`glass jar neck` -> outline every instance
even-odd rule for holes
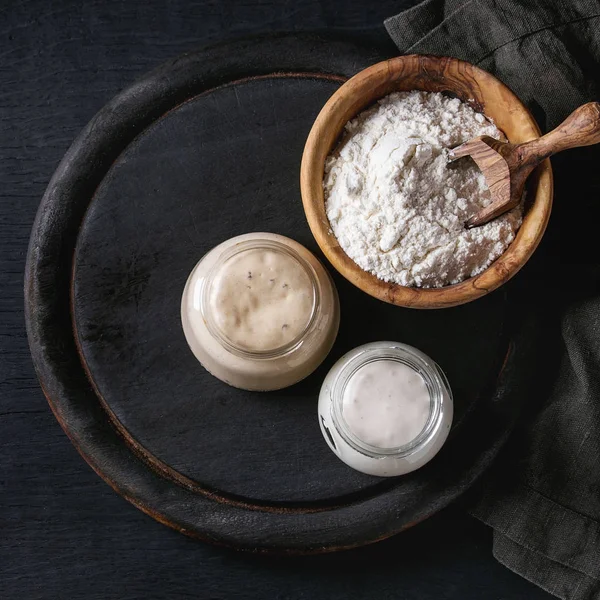
[[[200,309],[207,328],[213,338],[219,342],[222,347],[232,354],[245,358],[256,360],[261,359],[270,359],[282,357],[292,353],[300,347],[306,337],[314,328],[321,302],[319,285],[317,275],[313,267],[296,251],[285,244],[274,240],[250,240],[239,243],[224,251],[212,267],[202,282]],[[228,261],[234,257],[250,250],[263,250],[282,253],[293,259],[302,267],[309,279],[312,291],[312,303],[310,313],[305,326],[299,334],[292,340],[284,345],[264,350],[250,350],[235,343],[222,331],[215,321],[210,299],[212,287],[216,276]]]
[[[426,360],[424,355],[412,347],[391,343],[386,347],[367,349],[352,358],[345,364],[335,381],[332,388],[331,418],[334,425],[345,442],[355,450],[372,458],[389,457],[400,458],[408,456],[415,452],[430,440],[435,434],[442,416],[442,403],[446,387],[444,383],[445,378],[437,365]],[[424,379],[430,398],[430,409],[428,418],[421,432],[409,442],[401,446],[390,448],[377,447],[367,443],[354,434],[346,422],[343,415],[344,395],[348,384],[359,369],[374,361],[395,361],[405,365],[417,372]]]

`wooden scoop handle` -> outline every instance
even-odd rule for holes
[[[519,145],[518,150],[521,160],[521,164],[537,164],[546,158],[566,149],[591,145],[600,143],[600,102],[590,102],[578,108],[572,113],[555,129],[540,138]]]

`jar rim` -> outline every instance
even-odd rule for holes
[[[452,398],[451,390],[445,375],[439,366],[428,356],[412,346],[395,342],[374,342],[354,349],[340,360],[349,359],[340,371],[332,385],[331,419],[334,425],[345,442],[355,450],[372,458],[381,458],[385,457],[402,458],[410,455],[428,443],[436,433],[442,417],[443,405],[445,396]],[[346,387],[353,376],[365,365],[379,360],[392,360],[410,367],[422,377],[428,389],[430,400],[430,410],[428,418],[421,432],[409,442],[400,446],[389,448],[378,447],[365,442],[352,432],[343,416],[343,400]]]
[[[202,290],[200,296],[200,312],[210,334],[216,340],[229,352],[241,357],[251,359],[268,359],[279,358],[294,352],[301,346],[305,338],[315,326],[321,301],[318,277],[312,265],[293,248],[277,240],[265,239],[254,239],[239,242],[224,251],[210,268],[209,272],[202,282]],[[260,249],[266,249],[287,254],[299,264],[305,271],[311,283],[312,293],[312,300],[311,313],[303,330],[291,341],[281,346],[263,351],[254,351],[238,346],[227,337],[214,322],[212,312],[209,307],[209,299],[214,279],[216,275],[225,263],[241,253]]]

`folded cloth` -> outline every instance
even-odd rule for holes
[[[534,385],[528,385],[523,395],[524,414],[501,456],[471,498],[473,514],[494,529],[494,554],[501,563],[558,597],[571,600],[600,599],[600,146],[566,151],[552,159],[555,178],[555,206],[546,236],[530,263],[510,285],[512,295],[541,323],[545,334],[536,345],[530,361],[524,365]],[[555,127],[573,110],[589,100],[600,100],[600,0],[428,0],[386,21],[386,28],[401,52],[456,56],[486,69],[506,83],[529,106],[543,131]]]

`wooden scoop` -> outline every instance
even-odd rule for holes
[[[453,149],[450,153],[450,161],[466,156],[471,156],[483,173],[491,193],[492,203],[472,217],[465,224],[467,228],[477,227],[486,223],[515,207],[521,200],[526,180],[533,169],[545,159],[563,150],[578,147],[592,145],[600,142],[600,102],[590,102],[578,108],[557,128],[541,137],[521,144],[515,144],[499,141],[488,136],[484,136],[473,139]]]

